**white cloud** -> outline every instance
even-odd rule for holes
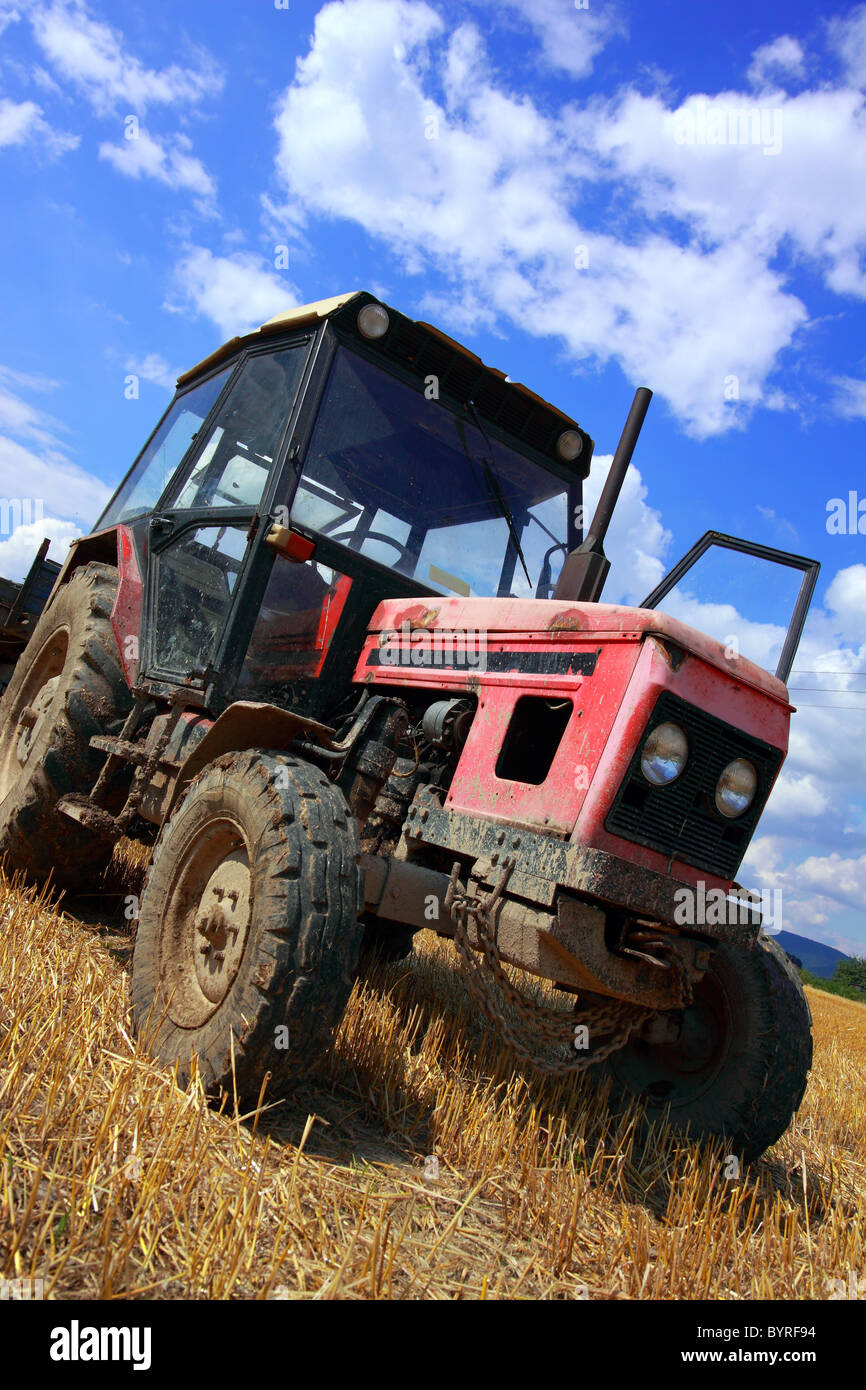
[[[827,590],[825,604],[835,617],[838,631],[851,641],[866,643],[866,565],[859,563],[841,570],[835,575]]]
[[[25,577],[37,553],[42,540],[48,537],[51,542],[48,554],[50,558],[62,562],[65,558],[68,545],[84,532],[75,523],[47,516],[41,522],[18,525],[7,538],[0,535],[0,573],[4,578],[19,581]]]
[[[31,519],[41,516],[74,520],[86,527],[92,525],[109,499],[111,491],[103,482],[82,468],[59,455],[45,452],[37,454],[5,436],[0,436],[0,500],[17,499],[22,503],[21,516]],[[9,533],[16,529],[10,525]]]
[[[174,368],[158,353],[150,353],[141,358],[134,357],[127,360],[126,365],[126,370],[153,384],[157,385],[174,393],[177,379],[181,373],[180,369]]]
[[[602,597],[604,603],[636,604],[649,594],[663,576],[666,567],[662,558],[671,541],[671,535],[663,526],[660,514],[647,503],[648,490],[638,469],[632,463],[626,476],[604,545],[611,568]],[[586,530],[591,520],[612,462],[612,455],[594,455],[590,475],[584,485],[584,502],[586,510]]]
[[[196,67],[183,67],[176,64],[160,69],[149,68],[126,50],[122,36],[117,30],[93,17],[82,0],[56,0],[52,4],[29,7],[28,14],[37,42],[54,70],[80,90],[99,114],[113,113],[122,102],[138,114],[155,105],[194,104],[220,91],[224,82],[212,59],[203,53]]]
[[[174,312],[191,311],[209,318],[217,325],[224,339],[250,331],[272,316],[296,306],[301,300],[297,290],[271,269],[264,258],[250,253],[240,253],[230,256],[216,256],[206,248],[192,247],[176,266],[174,273],[175,300],[164,306]]]
[[[16,103],[6,98],[0,98],[0,146],[22,145],[32,140],[39,140],[50,155],[59,155],[76,147],[80,137],[56,130],[44,119],[41,107],[32,101]]]
[[[7,430],[15,436],[51,448],[58,444],[58,435],[63,429],[59,422],[21,398],[17,393],[10,389],[11,384],[33,390],[47,390],[54,384],[18,373],[0,365],[0,430]]]
[[[836,412],[844,418],[853,419],[866,419],[866,380],[843,376],[834,379],[833,384],[838,390],[833,404]]]
[[[200,160],[191,153],[191,141],[183,134],[176,135],[170,142],[160,140],[141,129],[135,139],[124,139],[118,144],[103,142],[99,148],[99,157],[108,160],[118,172],[133,178],[152,177],[173,189],[189,191],[196,194],[202,211],[211,211],[216,192],[216,185]]]
[[[808,821],[825,813],[830,807],[829,799],[825,791],[819,787],[811,773],[801,773],[789,772],[786,768],[773,790],[769,804],[775,817],[792,823]]]
[[[64,451],[64,428],[53,416],[22,398],[12,387],[41,393],[52,388],[56,383],[0,366],[0,543],[7,548],[0,553],[8,557],[32,556],[44,534],[59,540],[92,525],[110,497],[110,489],[100,480],[68,459]],[[0,573],[9,578],[18,577],[0,566]]]
[[[8,2],[8,0],[0,0],[0,35],[9,24],[17,21],[20,17],[20,12],[16,5]]]
[[[782,77],[803,78],[805,74],[804,51],[799,41],[792,36],[784,35],[758,48],[753,55],[748,72],[748,79],[754,86],[761,88],[772,86],[774,81]]]
[[[828,20],[828,35],[831,46],[841,59],[847,80],[855,87],[866,88],[866,5],[862,4],[856,7],[845,16]]]
[[[570,0],[490,0],[500,15],[504,10],[518,16],[532,28],[540,43],[544,59],[550,67],[578,78],[588,75],[592,71],[595,59],[614,34],[621,31],[619,23],[610,6],[605,10],[591,7],[588,2],[581,10]]]
[[[866,297],[866,278],[859,261],[866,246],[866,202],[850,195],[866,176],[866,126],[863,96],[849,89],[824,88],[792,96],[775,93],[770,106],[735,91],[690,96],[674,111],[658,98],[631,93],[594,114],[597,146],[618,178],[631,179],[636,197],[649,214],[674,216],[707,247],[739,245],[753,264],[768,265],[786,238],[823,273],[826,284],[837,292]]]
[[[800,866],[798,876],[800,883],[814,888],[823,896],[841,904],[862,911],[866,896],[866,854],[856,857],[844,857],[836,852],[824,857],[811,856]]]
[[[527,97],[506,91],[490,69],[482,37],[467,23],[446,37],[442,20],[430,6],[405,0],[344,0],[319,10],[311,46],[279,104],[277,172],[288,195],[285,206],[353,221],[386,244],[411,274],[435,266],[449,283],[436,297],[457,332],[466,320],[467,295],[487,311],[484,325],[510,320],[533,334],[560,337],[573,361],[596,365],[615,360],[634,383],[649,380],[691,432],[700,437],[742,425],[754,407],[792,408],[771,378],[808,319],[808,309],[788,288],[776,259],[783,244],[808,257],[837,293],[866,295],[860,257],[866,246],[866,203],[850,190],[866,172],[866,121],[860,95],[827,87],[775,99],[755,144],[678,144],[678,120],[696,119],[706,98],[691,96],[678,108],[628,90],[609,103],[573,104],[548,116]],[[598,204],[624,185],[633,214],[599,217]],[[731,91],[710,99],[729,113],[755,107],[755,97]],[[794,63],[794,50],[781,46],[775,53]],[[585,267],[574,265],[580,247]]]

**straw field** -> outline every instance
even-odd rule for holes
[[[196,1086],[183,1093],[142,1051],[130,1031],[127,993],[132,941],[117,910],[136,873],[135,854],[115,866],[115,896],[65,907],[0,876],[0,1276],[42,1278],[46,1298],[324,1299],[823,1299],[866,1274],[863,1240],[866,1175],[866,1009],[811,989],[817,1057],[803,1107],[786,1135],[761,1161],[732,1176],[722,1149],[701,1150],[660,1125],[646,1134],[635,1111],[611,1113],[604,1090],[590,1080],[552,1081],[511,1067],[491,1032],[474,1017],[451,947],[422,932],[407,963],[377,967],[357,984],[333,1050],[289,1104],[265,1094],[256,1114],[211,1109]]]

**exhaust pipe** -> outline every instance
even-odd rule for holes
[[[604,541],[653,393],[648,388],[642,387],[636,391],[632,405],[609,470],[599,502],[584,541],[567,556],[552,598],[581,602],[599,602],[610,567],[604,551]]]

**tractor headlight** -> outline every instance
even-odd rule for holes
[[[674,781],[684,769],[688,756],[688,742],[684,732],[676,723],[667,722],[656,727],[649,736],[644,744],[641,756],[641,769],[646,779],[654,786],[664,786]]]
[[[368,302],[359,312],[357,322],[360,333],[366,338],[373,340],[383,337],[391,324],[388,312],[382,304],[375,302]]]
[[[725,768],[718,781],[715,793],[715,804],[719,812],[727,818],[735,818],[743,814],[752,805],[757,789],[758,781],[756,769],[752,763],[745,759],[736,759]]]
[[[577,459],[583,450],[583,441],[579,431],[569,429],[560,434],[556,443],[556,451],[559,458],[566,462],[571,462]]]

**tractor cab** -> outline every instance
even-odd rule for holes
[[[366,293],[355,293],[293,311],[225,347],[180,380],[178,394],[95,528],[125,527],[141,583],[140,641],[132,680],[157,694],[181,684],[217,711],[233,698],[264,699],[312,714],[323,713],[348,681],[373,612],[383,599],[424,596],[550,597],[567,554],[579,543],[583,480],[589,469],[594,443],[577,424],[437,331],[386,308]]]

